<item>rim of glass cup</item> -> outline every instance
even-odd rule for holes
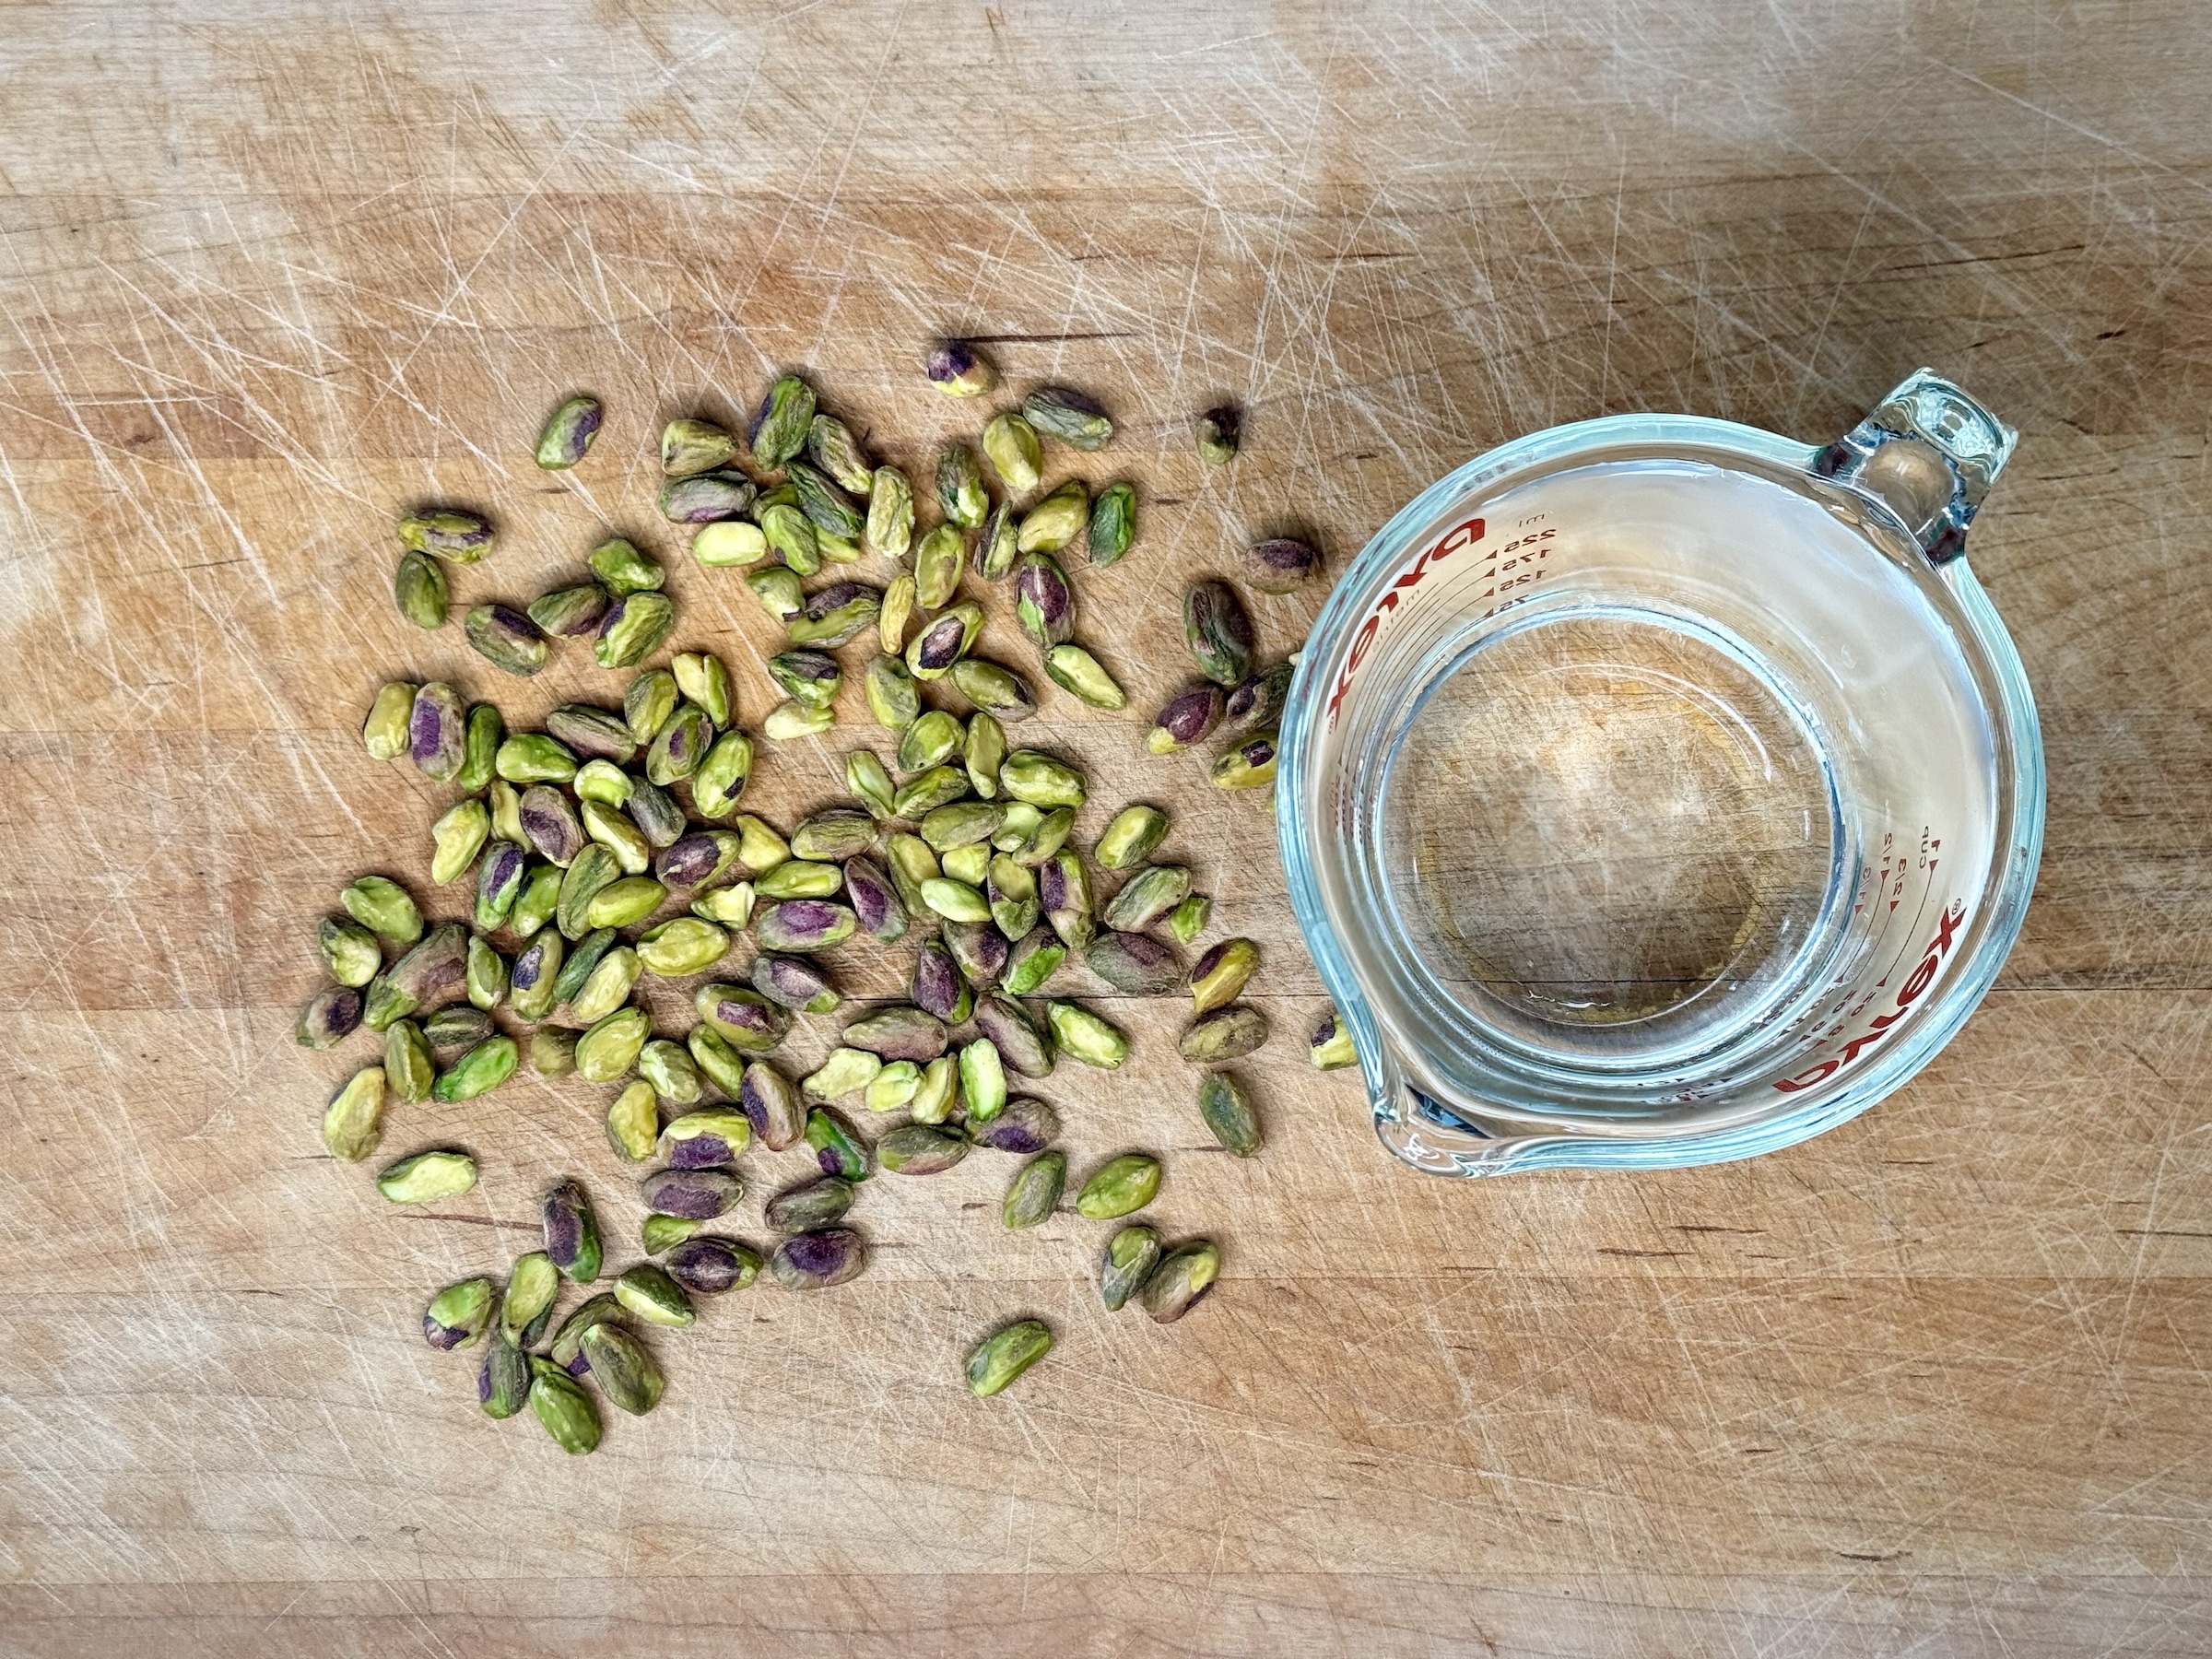
[[[2017,649],[1965,557],[1934,568],[1956,598],[2000,694],[1994,714],[2009,731],[2012,839],[1975,924],[1980,937],[1916,1023],[1830,1092],[1731,1128],[1676,1129],[1559,1124],[1557,1130],[1493,1135],[1415,1091],[1369,1007],[1327,916],[1305,834],[1312,729],[1325,704],[1330,667],[1366,613],[1370,584],[1397,565],[1451,508],[1516,473],[1601,450],[1651,445],[1712,451],[1720,465],[1750,457],[1806,474],[1822,449],[1741,423],[1688,415],[1622,415],[1545,429],[1482,453],[1422,491],[1384,524],[1336,582],[1301,653],[1278,732],[1277,832],[1293,910],[1325,988],[1351,1033],[1378,1133],[1394,1153],[1434,1173],[1482,1176],[1553,1168],[1664,1169],[1735,1160],[1792,1146],[1857,1116],[1910,1080],[1959,1032],[1993,984],[2021,930],[2039,865],[2045,815],[2045,765],[2033,697]],[[1456,1147],[1426,1146],[1417,1159],[1408,1147],[1422,1127],[1423,1119],[1434,1143],[1449,1136]],[[1895,518],[1877,498],[1853,490],[1877,516]]]

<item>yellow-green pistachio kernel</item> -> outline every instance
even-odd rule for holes
[[[947,396],[964,399],[988,394],[998,382],[997,370],[969,342],[947,338],[934,346],[924,359],[925,372],[932,384]]]
[[[653,848],[636,824],[615,807],[598,800],[587,799],[582,804],[582,823],[585,832],[593,841],[606,848],[615,857],[618,867],[627,876],[640,876],[653,865]]]
[[[716,737],[691,777],[692,806],[701,818],[719,820],[734,809],[750,779],[756,748],[750,737],[741,731],[728,731]]]
[[[974,887],[963,882],[941,877],[921,883],[921,894],[924,906],[946,920],[959,922],[984,922],[990,920],[990,908],[984,895]]]
[[[661,565],[623,537],[613,537],[599,545],[587,556],[587,564],[601,585],[618,598],[633,594],[660,589],[665,582],[665,574]]]
[[[1276,777],[1277,755],[1277,734],[1271,731],[1241,741],[1221,756],[1212,771],[1212,781],[1218,787],[1230,790],[1262,787],[1273,782]]]
[[[1149,806],[1139,804],[1124,807],[1109,824],[1097,844],[1094,856],[1101,868],[1117,870],[1141,864],[1164,839],[1171,825],[1165,814]]]
[[[622,712],[631,737],[639,745],[651,744],[675,713],[681,699],[680,688],[672,671],[657,667],[638,674],[625,690]]]
[[[571,1017],[589,1025],[622,1007],[641,971],[641,962],[636,951],[623,946],[611,948],[600,960],[568,1004]]]
[[[1024,748],[1010,753],[1001,769],[1000,781],[1002,788],[1014,798],[1042,808],[1080,807],[1088,797],[1083,775],[1077,769],[1041,750]]]
[[[359,922],[327,917],[318,926],[318,947],[331,973],[340,985],[351,987],[365,986],[382,968],[382,953],[375,933]]]
[[[1162,1171],[1159,1160],[1144,1154],[1124,1154],[1108,1160],[1087,1182],[1077,1197],[1077,1212],[1088,1219],[1112,1219],[1130,1215],[1148,1206],[1158,1194]]]
[[[1117,1230],[1102,1253],[1100,1278],[1100,1296],[1107,1312],[1117,1312],[1143,1288],[1162,1257],[1159,1233],[1144,1224],[1134,1224]]]
[[[410,550],[402,554],[394,577],[394,604],[402,616],[426,631],[444,626],[450,606],[450,583],[441,564],[424,552]]]
[[[830,729],[836,724],[834,711],[826,707],[814,707],[792,699],[788,699],[771,710],[763,722],[762,730],[771,740],[784,742],[818,735]]]
[[[665,477],[684,477],[719,468],[736,457],[740,446],[735,436],[715,422],[691,418],[670,420],[662,430],[660,452],[662,472]]]
[[[548,863],[540,863],[534,865],[526,876],[508,917],[508,929],[518,938],[532,939],[553,918],[565,872],[559,866]]]
[[[802,1091],[809,1099],[828,1101],[865,1090],[884,1067],[880,1057],[867,1051],[841,1046],[831,1050],[818,1068],[801,1081]]]
[[[369,1066],[357,1071],[333,1096],[324,1115],[321,1133],[324,1147],[335,1159],[357,1163],[371,1153],[379,1142],[387,1080],[382,1066]]]
[[[592,1082],[610,1082],[618,1080],[629,1071],[650,1033],[650,1019],[645,1011],[633,1006],[619,1009],[594,1023],[579,1041],[576,1055],[578,1075]]]
[[[637,1064],[640,1077],[652,1087],[663,1105],[686,1107],[696,1104],[702,1097],[702,1086],[697,1065],[685,1046],[666,1039],[649,1041],[641,1051]]]
[[[969,1122],[973,1125],[987,1123],[1004,1111],[1008,1098],[1002,1056],[995,1043],[986,1037],[963,1045],[958,1053],[960,1090]]]
[[[707,1223],[693,1218],[655,1215],[648,1215],[641,1224],[641,1247],[648,1256],[657,1256],[698,1234]]]
[[[901,571],[887,586],[877,617],[877,632],[880,650],[888,656],[902,656],[905,643],[905,629],[914,611],[916,600],[916,583],[911,572]]]
[[[562,936],[556,929],[541,929],[511,965],[510,1006],[520,1018],[535,1021],[544,1019],[555,1006],[557,980],[565,952]]]
[[[471,1006],[485,1011],[497,1007],[507,996],[510,984],[510,969],[506,958],[480,935],[471,936],[468,944],[465,973],[466,994]]]
[[[376,1179],[377,1189],[383,1197],[395,1204],[421,1204],[463,1195],[474,1189],[478,1172],[474,1159],[460,1151],[439,1149],[408,1156],[387,1167]]]
[[[574,1050],[582,1033],[559,1028],[542,1027],[532,1034],[529,1051],[529,1057],[533,1072],[548,1078],[572,1075],[575,1069]]]
[[[1049,1219],[1058,1205],[1065,1185],[1066,1164],[1065,1154],[1048,1150],[1029,1160],[1015,1175],[1002,1201],[1002,1222],[1009,1230],[1034,1227]]]
[[[693,901],[691,908],[694,916],[733,929],[743,929],[750,920],[756,903],[756,889],[752,883],[739,881],[700,894]]]
[[[1002,483],[1011,493],[1025,493],[1038,486],[1042,460],[1041,441],[1033,426],[1018,413],[1008,412],[997,416],[985,426],[982,441],[983,451]]]
[[[959,526],[942,523],[925,535],[916,547],[914,571],[917,603],[925,610],[934,611],[943,606],[951,597],[957,587],[967,550]]]
[[[1089,522],[1090,501],[1087,485],[1081,479],[1070,479],[1059,486],[1031,507],[1022,519],[1017,535],[1018,549],[1021,554],[1058,552],[1086,532]]]
[[[919,1089],[924,1073],[920,1063],[903,1060],[886,1064],[865,1088],[865,1104],[870,1112],[889,1112],[910,1103]]]
[[[495,756],[495,769],[501,779],[514,785],[571,782],[579,770],[576,757],[563,744],[545,734],[519,734],[504,739]]]
[[[1151,865],[1130,878],[1109,903],[1100,916],[1110,928],[1124,933],[1142,934],[1153,927],[1189,894],[1192,879],[1190,870],[1181,865]]]
[[[441,1104],[454,1104],[476,1099],[504,1083],[517,1069],[520,1060],[520,1046],[512,1038],[500,1033],[475,1046],[437,1077],[430,1098]]]
[[[520,814],[520,792],[504,778],[495,775],[486,785],[485,796],[491,817],[493,834],[498,840],[523,844],[526,840],[522,829]]]
[[[974,841],[945,851],[940,860],[945,877],[952,881],[981,889],[986,881],[993,850],[987,841]]]
[[[590,1327],[581,1338],[581,1349],[593,1381],[606,1398],[630,1416],[642,1416],[651,1412],[664,1395],[665,1384],[661,1368],[644,1345],[620,1325],[610,1322]]]
[[[641,1079],[625,1086],[608,1107],[605,1126],[608,1143],[618,1156],[632,1163],[642,1163],[653,1158],[661,1128],[655,1089]]]
[[[649,1263],[637,1265],[626,1270],[616,1281],[613,1293],[622,1307],[639,1319],[654,1325],[670,1328],[688,1327],[696,1321],[688,1294],[663,1268]],[[582,1339],[587,1348],[594,1337],[588,1331]],[[595,1325],[594,1331],[608,1327]]]
[[[657,880],[646,876],[629,876],[616,881],[593,897],[587,911],[587,922],[592,928],[629,926],[642,921],[659,908],[666,896],[666,888]]]
[[[718,657],[706,653],[682,653],[672,658],[671,672],[683,697],[704,709],[718,729],[728,726],[732,706],[733,688],[729,672]]]
[[[712,569],[747,567],[759,563],[768,553],[767,540],[759,526],[739,519],[716,521],[700,526],[689,544],[693,557],[701,567]]]
[[[472,868],[490,832],[489,812],[482,801],[473,799],[459,803],[441,816],[431,828],[435,849],[430,872],[434,884],[444,885],[458,879]]]
[[[926,623],[909,644],[906,653],[906,664],[918,680],[928,681],[942,678],[971,647],[982,624],[982,610],[971,602],[950,606]]]
[[[729,943],[728,931],[712,922],[694,917],[677,917],[658,924],[639,937],[635,955],[646,970],[664,977],[682,977],[708,970],[726,954]]]
[[[1042,655],[1045,673],[1054,683],[1090,707],[1115,712],[1126,707],[1127,694],[1088,651],[1071,642],[1053,646]]]
[[[1140,1305],[1156,1323],[1171,1323],[1179,1319],[1206,1296],[1218,1277],[1220,1255],[1213,1241],[1202,1240],[1184,1244],[1165,1256],[1148,1277],[1138,1296]]]
[[[779,865],[757,877],[753,887],[759,898],[775,900],[833,897],[842,887],[842,872],[837,865],[794,858]]]
[[[914,505],[911,484],[901,470],[887,465],[875,469],[865,529],[866,541],[879,555],[893,561],[903,560],[911,547],[914,519]]]
[[[1218,943],[1201,957],[1191,971],[1190,982],[1195,1014],[1203,1015],[1235,1001],[1257,970],[1261,959],[1259,947],[1248,938],[1235,938]]]
[[[532,1376],[527,1396],[534,1415],[555,1442],[570,1455],[584,1455],[595,1451],[602,1440],[602,1429],[592,1398],[573,1378],[548,1361],[532,1356],[530,1362]]]
[[[978,1397],[995,1396],[1048,1353],[1053,1346],[1052,1333],[1042,1322],[1031,1319],[1010,1324],[987,1338],[973,1350],[966,1364],[966,1377],[971,1392]]]
[[[404,516],[395,523],[395,533],[404,547],[429,553],[454,565],[479,563],[488,553],[497,535],[485,515],[466,509],[437,508]]]
[[[559,1290],[559,1276],[547,1256],[542,1252],[530,1252],[517,1259],[511,1269],[500,1312],[499,1333],[524,1349],[534,1346],[546,1335]]]
[[[451,1350],[469,1346],[481,1338],[491,1326],[500,1298],[496,1288],[488,1277],[476,1277],[445,1287],[429,1300],[422,1318],[422,1330],[429,1346],[441,1350]]]
[[[389,682],[379,688],[361,727],[364,745],[371,758],[389,760],[410,753],[410,723],[418,686],[410,682]]]
[[[880,821],[898,817],[895,806],[895,790],[888,773],[874,750],[863,747],[848,752],[845,764],[845,780],[849,793],[861,801],[871,816]]]
[[[1047,1003],[1047,1015],[1052,1033],[1060,1052],[1085,1064],[1109,1070],[1117,1068],[1127,1059],[1128,1042],[1124,1033],[1101,1018],[1074,1003],[1056,999]]]
[[[935,494],[946,522],[967,529],[980,528],[989,511],[989,500],[975,455],[965,444],[956,443],[947,446],[940,453],[935,474]]]
[[[911,774],[925,771],[946,761],[959,749],[966,734],[959,718],[943,710],[932,710],[916,718],[901,734],[895,759],[900,772]]]
[[[604,617],[594,641],[594,657],[603,669],[618,669],[636,665],[663,644],[675,624],[675,608],[666,595],[654,591],[639,591],[618,599]]]
[[[1168,925],[1178,941],[1186,944],[1193,942],[1206,928],[1210,918],[1211,899],[1202,894],[1192,894],[1176,906],[1168,918]]]
[[[756,463],[764,469],[779,469],[803,451],[817,407],[817,396],[812,387],[801,377],[785,375],[771,382],[752,420],[748,441]]]
[[[923,712],[919,688],[912,671],[901,656],[879,654],[871,659],[864,673],[864,691],[871,712],[878,724],[889,731],[902,733],[917,720]]]
[[[797,505],[780,503],[765,508],[760,514],[760,527],[770,551],[781,559],[788,569],[800,575],[813,575],[822,564],[815,524]]]

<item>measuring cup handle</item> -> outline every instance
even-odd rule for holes
[[[1811,468],[1815,475],[1845,483],[1889,508],[1919,544],[1931,563],[1939,566],[1963,554],[1966,530],[2017,443],[2018,434],[1959,386],[1924,367],[1897,387],[1850,432],[1818,453]]]

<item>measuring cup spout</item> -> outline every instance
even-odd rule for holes
[[[1888,508],[1918,543],[1932,565],[1940,566],[1963,554],[1966,530],[2017,443],[2018,434],[1959,386],[1923,367],[1896,388],[1852,430],[1819,453],[1812,469],[1817,475],[1849,485]]]

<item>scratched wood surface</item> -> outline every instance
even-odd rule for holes
[[[2212,1647],[2211,666],[2205,453],[2212,386],[2212,42],[2187,0],[1494,7],[455,6],[299,7],[255,4],[15,6],[0,37],[0,1652],[47,1654],[541,1653],[2191,1654]],[[1376,1150],[1353,1074],[1310,1074],[1296,1038],[1322,999],[1288,912],[1265,813],[1062,696],[1026,731],[1083,755],[1095,782],[1078,840],[1125,798],[1162,801],[1225,932],[1260,938],[1277,1035],[1253,1065],[1272,1141],[1250,1164],[1206,1149],[1165,1008],[1102,997],[1137,1039],[1126,1070],[1052,1077],[1077,1165],[1128,1145],[1169,1154],[1162,1224],[1223,1241],[1224,1286],[1173,1329],[1095,1310],[1090,1224],[998,1230],[1002,1159],[867,1192],[871,1271],[819,1300],[752,1289],[665,1342],[668,1401],[582,1461],[474,1408],[469,1357],[429,1354],[414,1330],[426,1290],[527,1249],[540,1188],[581,1172],[624,1256],[639,1213],[597,1128],[606,1089],[524,1078],[463,1111],[398,1110],[386,1147],[459,1137],[487,1168],[469,1199],[399,1214],[316,1144],[320,1102],[370,1045],[303,1053],[290,1021],[318,980],[312,922],[362,869],[419,876],[442,791],[362,755],[355,731],[380,678],[451,675],[524,724],[554,701],[618,688],[574,651],[523,686],[392,614],[390,517],[426,496],[484,502],[507,528],[457,596],[529,598],[614,524],[669,560],[682,644],[723,652],[757,726],[772,636],[735,575],[695,569],[651,509],[653,435],[675,413],[734,414],[792,365],[905,463],[981,419],[918,383],[918,351],[940,329],[986,335],[1010,380],[1088,386],[1122,417],[1122,438],[1081,470],[1140,483],[1144,535],[1122,567],[1081,577],[1086,633],[1147,703],[1177,673],[1179,587],[1260,531],[1309,524],[1338,565],[1419,485],[1508,435],[1612,410],[1685,408],[1822,438],[1922,361],[1959,375],[2024,432],[1971,552],[2022,648],[2050,745],[2050,836],[2027,933],[1980,1016],[1912,1088],[1843,1131],[1753,1164],[1666,1175],[1427,1181]],[[1061,1332],[1053,1358],[999,1402],[968,1399],[956,1367],[979,1330],[1033,1311]],[[821,799],[866,716],[848,693],[839,731],[765,756],[753,801],[782,822]],[[609,427],[573,477],[539,476],[526,452],[543,408],[576,386],[606,399]],[[1244,458],[1202,477],[1185,423],[1222,395],[1250,408]],[[1318,595],[1260,606],[1267,649],[1295,645]],[[839,969],[865,994],[896,990],[885,958],[849,949]],[[1023,659],[998,594],[986,649]],[[759,1191],[797,1172],[788,1155],[749,1160]]]

